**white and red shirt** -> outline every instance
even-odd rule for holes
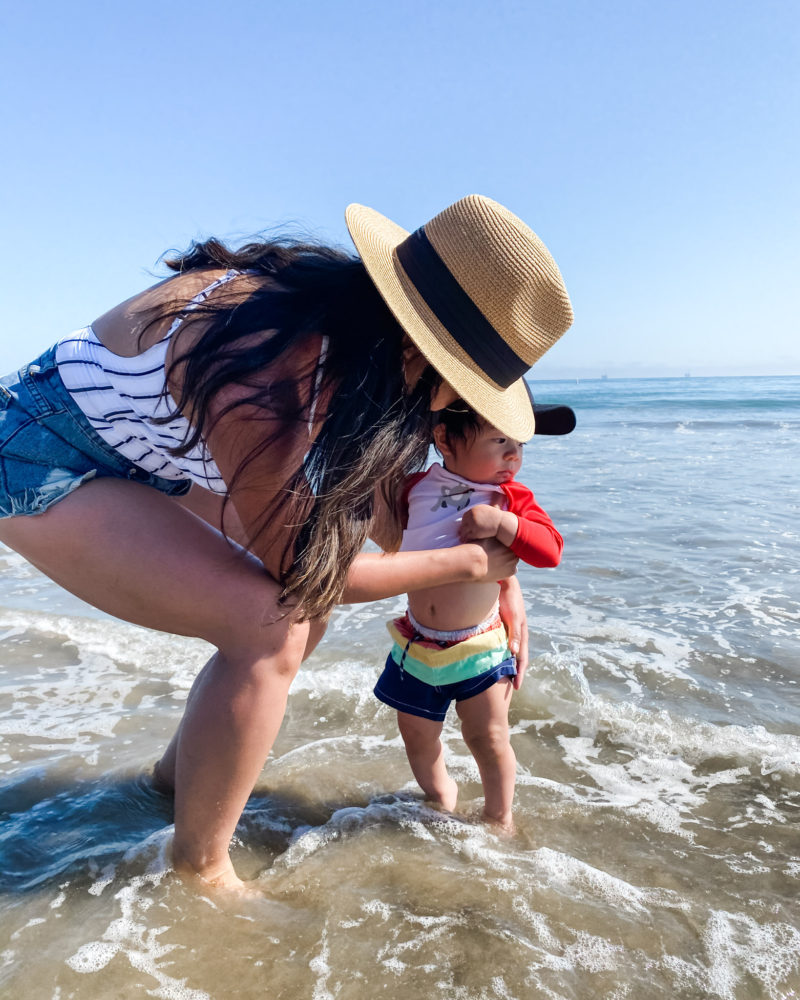
[[[499,485],[475,483],[452,473],[437,462],[424,472],[409,477],[402,496],[405,520],[401,551],[442,548],[459,544],[458,532],[464,511],[478,504],[490,504],[512,512],[517,516],[519,529],[510,549],[526,563],[538,567],[553,567],[559,564],[564,541],[544,510],[536,504],[533,493],[526,487],[513,481]]]

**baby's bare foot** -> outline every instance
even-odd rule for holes
[[[482,819],[492,827],[495,832],[504,837],[513,837],[516,833],[516,828],[513,819],[511,815],[502,818],[492,817],[484,813]]]
[[[452,778],[448,778],[448,784],[441,795],[431,800],[434,805],[448,812],[453,812],[456,807],[458,796],[458,787],[456,782]]]

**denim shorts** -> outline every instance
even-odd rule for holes
[[[191,486],[190,480],[166,480],[136,466],[104,442],[94,430],[65,387],[58,371],[54,346],[34,362],[0,380],[0,517],[41,513],[91,479],[109,477],[132,480],[155,488],[169,495],[184,495]]]
[[[514,657],[508,659],[477,676],[454,683],[436,686],[421,681],[398,665],[390,653],[383,671],[374,689],[375,696],[381,701],[398,711],[439,722],[443,722],[452,700],[458,702],[476,696],[491,687],[503,677],[515,677],[517,672]]]

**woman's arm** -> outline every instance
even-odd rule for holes
[[[361,553],[350,568],[342,603],[358,603],[396,596],[411,591],[457,583],[483,582],[503,580],[516,572],[517,558],[509,549],[493,538],[486,538],[447,548],[429,550],[395,551],[400,539],[399,530],[382,490],[379,486],[374,493],[373,515],[369,536],[384,551],[380,553]]]
[[[348,582],[341,603],[361,603],[399,595],[411,591],[461,582],[485,582],[504,579],[516,572],[517,557],[495,539],[486,539],[478,542],[440,549],[386,553],[363,553],[356,558],[348,574]]]

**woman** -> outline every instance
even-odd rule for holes
[[[516,559],[499,543],[381,556],[357,555],[368,534],[390,551],[400,539],[390,505],[395,485],[423,463],[430,438],[430,413],[461,396],[489,421],[520,441],[534,433],[533,409],[521,375],[570,325],[572,313],[560,273],[542,242],[505,208],[477,195],[452,205],[411,236],[371,209],[350,205],[346,219],[361,259],[327,249],[285,242],[252,244],[235,253],[213,239],[168,262],[177,275],[119,305],[0,384],[0,539],[77,596],[122,619],[169,633],[203,637],[217,648],[192,687],[180,728],[157,766],[156,781],[175,792],[174,867],[222,887],[239,884],[228,855],[229,839],[281,725],[289,687],[302,659],[320,639],[332,606],[463,580],[511,577]],[[504,618],[524,642],[519,588],[506,586]]]

